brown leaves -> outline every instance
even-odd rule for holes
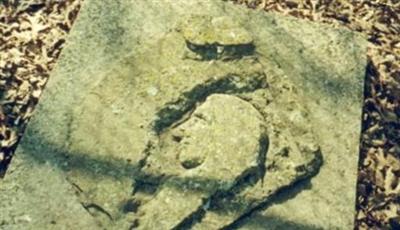
[[[10,160],[13,151],[27,121],[29,119],[48,78],[49,72],[53,67],[65,40],[65,37],[70,29],[80,7],[81,0],[51,1],[38,0],[28,1],[7,0],[0,8],[0,88],[2,92],[0,100],[1,107],[3,112],[0,121],[0,175]]]
[[[389,226],[389,219],[400,215],[398,195],[400,194],[400,159],[393,156],[391,152],[385,153],[383,148],[379,147],[378,148],[372,147],[368,151],[363,163],[364,170],[360,172],[359,181],[363,184],[367,181],[372,182],[370,185],[370,194],[365,194],[360,187],[365,187],[365,185],[359,185],[359,194],[363,195],[361,199],[359,197],[359,205],[366,204],[360,207],[358,211],[357,220],[363,230],[367,226],[375,225],[382,226]],[[362,174],[365,178],[360,178]]]

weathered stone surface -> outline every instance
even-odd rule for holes
[[[139,225],[141,229],[152,229],[162,226],[168,229],[172,229],[201,208],[215,192],[225,192],[236,186],[241,186],[242,180],[257,180],[263,176],[267,143],[263,117],[251,104],[233,96],[221,94],[212,94],[192,113],[188,119],[162,134],[158,150],[150,153],[142,170],[143,174],[153,176],[162,175],[157,182],[161,184],[153,199],[138,209],[145,214],[139,218]],[[146,177],[141,179],[146,181]]]
[[[97,224],[95,220],[82,206],[78,201],[73,188],[70,184],[66,183],[64,176],[55,166],[48,163],[38,163],[28,155],[22,155],[22,148],[19,149],[20,156],[14,160],[12,165],[8,171],[5,179],[1,181],[0,188],[0,229],[14,230],[23,229],[33,230],[38,229],[61,229],[76,229],[99,229],[102,227]]]
[[[167,176],[177,176],[185,178],[196,177],[213,180],[214,179],[223,186],[231,187],[235,182],[237,177],[246,171],[258,166],[259,163],[265,164],[257,161],[266,153],[260,153],[260,139],[265,138],[266,134],[264,128],[263,116],[249,103],[237,97],[224,94],[213,94],[207,97],[206,101],[196,108],[187,120],[180,121],[175,125],[160,136],[161,139],[158,150],[150,153],[142,170],[144,173],[152,175],[161,173]],[[266,151],[265,147],[262,148]]]
[[[251,44],[254,40],[247,30],[242,27],[236,22],[234,18],[229,17],[225,16],[217,17],[211,17],[208,15],[194,15],[189,18],[183,23],[181,28],[184,38],[190,43],[197,45],[207,45],[218,44],[223,46],[232,45],[242,45]]]
[[[239,94],[245,92],[250,92],[256,89],[266,87],[266,78],[261,64],[253,57],[235,61],[231,63],[223,62],[208,63],[190,60],[177,56],[172,56],[166,49],[181,47],[187,49],[184,41],[179,33],[171,32],[154,44],[150,44],[145,52],[136,55],[137,60],[126,66],[117,74],[111,73],[92,88],[82,101],[81,105],[75,107],[71,113],[67,136],[68,159],[65,168],[67,172],[69,181],[77,188],[82,203],[85,207],[90,206],[102,217],[102,222],[107,225],[107,219],[113,220],[120,219],[121,213],[121,207],[125,201],[131,199],[132,188],[131,184],[136,173],[141,167],[140,165],[151,151],[149,149],[153,142],[157,142],[158,136],[192,110],[196,105],[204,100],[211,94],[219,93],[232,94]],[[166,65],[158,60],[168,60],[176,64],[172,66]],[[146,76],[142,78],[131,79],[132,74]],[[155,95],[148,90],[155,88],[159,91]],[[91,173],[82,173],[82,167]],[[93,114],[98,114],[94,123]],[[131,65],[138,66],[133,69]],[[174,44],[181,41],[180,45]],[[238,129],[232,124],[233,129]],[[86,163],[82,164],[83,158]]]
[[[189,49],[199,55],[192,55],[188,51],[186,57],[203,60],[212,59],[223,59],[238,58],[242,56],[249,55],[254,51],[253,38],[251,34],[237,22],[234,18],[226,16],[216,17],[212,17],[208,15],[190,15],[178,28],[182,33]]]
[[[359,135],[360,126],[362,87],[365,65],[365,42],[357,35],[346,30],[338,30],[321,25],[249,10],[220,1],[153,1],[107,0],[102,2],[89,0],[85,2],[67,45],[17,154],[16,160],[28,158],[13,166],[14,172],[20,170],[36,177],[9,177],[20,187],[28,182],[40,181],[40,187],[45,188],[47,174],[38,172],[45,169],[38,162],[49,162],[56,176],[52,183],[60,189],[38,189],[31,197],[32,203],[17,199],[12,204],[15,210],[26,210],[26,214],[34,216],[38,213],[41,224],[30,223],[28,228],[59,228],[76,224],[84,229],[127,229],[131,227],[164,229],[173,226],[177,228],[212,229],[224,228],[262,229],[267,225],[272,229],[286,229],[285,223],[290,222],[294,229],[310,228],[343,229],[352,228]],[[234,134],[239,127],[233,123],[247,119],[241,127],[249,127],[255,123],[265,126],[268,139],[268,149],[265,164],[256,170],[265,172],[242,180],[236,177],[240,172],[253,167],[254,151],[243,151],[249,156],[232,175],[220,173],[219,168],[234,164],[222,151],[217,155],[228,159],[214,166],[207,156],[199,154],[199,148],[207,149],[210,145],[190,139],[189,154],[163,160],[158,158],[157,153],[174,154],[174,140],[184,142],[178,129],[192,130],[191,136],[223,145],[246,138],[246,143],[237,150],[260,148],[261,143],[251,144],[261,132],[253,129],[254,138]],[[223,106],[215,110],[208,109],[207,114],[215,114],[227,128],[220,133],[232,138],[224,142],[214,136],[218,134],[207,125],[202,126],[210,135],[196,129],[194,111],[202,108],[213,95],[238,100],[245,111],[236,110],[237,118],[229,110],[223,114]],[[46,204],[45,197],[56,197],[64,194],[55,206],[40,205],[33,212],[30,203]],[[201,177],[208,179],[198,190],[180,185],[189,184]],[[15,212],[0,217],[0,225],[17,228],[10,218]],[[15,191],[5,182],[0,198],[13,196]],[[211,172],[216,179],[230,179],[229,186],[213,185]],[[50,223],[56,213],[63,213],[63,222]],[[150,162],[162,165],[149,171],[144,167]],[[72,213],[60,210],[68,200]],[[0,210],[8,210],[10,204],[0,203]],[[30,196],[22,189],[17,189],[21,197]],[[154,217],[158,226],[151,226],[149,219]],[[156,217],[154,210],[169,212]],[[265,208],[256,212],[252,210],[260,204]],[[252,115],[248,114],[249,107],[254,108]],[[77,222],[75,214],[84,217]],[[75,188],[76,196],[71,193],[71,187]],[[210,184],[213,189],[203,191]],[[171,173],[176,177],[162,176]],[[197,25],[190,30],[190,23]]]

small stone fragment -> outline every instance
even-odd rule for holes
[[[253,54],[254,48],[253,39],[250,33],[232,18],[227,16],[213,17],[202,15],[193,15],[183,24],[181,29],[183,36],[187,43],[187,48],[200,56],[196,58],[195,56],[188,54],[187,57],[191,57],[195,59],[207,60],[212,59],[222,59],[227,60]]]

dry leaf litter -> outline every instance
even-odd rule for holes
[[[0,2],[0,115],[0,175],[4,174],[6,167],[9,163],[26,124],[31,116],[35,106],[47,81],[49,74],[55,63],[63,46],[66,37],[76,17],[80,7],[81,1],[73,0],[58,1],[50,0],[36,0],[24,1],[13,0]]]

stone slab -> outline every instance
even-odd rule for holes
[[[141,181],[140,175],[147,158],[158,145],[160,136],[182,119],[212,94],[228,94],[246,101],[256,108],[265,120],[269,144],[265,165],[265,176],[230,190],[230,194],[220,194],[209,197],[206,203],[199,203],[194,192],[182,197],[176,196],[174,204],[180,204],[179,200],[193,201],[186,204],[201,206],[194,214],[181,216],[175,228],[216,229],[220,228],[269,229],[352,229],[355,193],[363,82],[366,62],[365,52],[366,42],[362,37],[345,29],[333,29],[327,26],[250,10],[221,1],[154,1],[112,0],[100,1],[88,0],[84,4],[61,57],[18,151],[14,164],[2,184],[1,202],[16,193],[10,183],[20,186],[34,182],[38,192],[31,196],[23,189],[17,189],[20,198],[11,204],[0,202],[0,209],[28,210],[31,203],[39,204],[36,214],[22,215],[28,229],[39,226],[43,229],[54,228],[76,224],[84,229],[127,229],[131,226],[140,227],[140,207],[155,200],[155,186],[151,180]],[[1,216],[0,227],[18,228],[18,223],[13,222],[13,211]],[[178,192],[173,186],[159,194],[163,202]],[[188,29],[189,18],[200,20],[200,29],[194,32]],[[53,171],[51,183],[59,189],[47,189],[48,167]],[[59,198],[54,206],[44,206],[50,197]],[[55,213],[63,213],[63,220],[51,222]],[[67,203],[71,206],[72,213],[58,209]],[[31,215],[41,220],[40,226],[29,220]],[[18,176],[17,171],[24,172],[28,177]],[[260,205],[264,207],[255,212],[251,211]],[[77,223],[76,215],[83,216]],[[30,196],[29,202],[21,198]],[[207,36],[198,36],[205,31]],[[201,24],[208,20],[213,23]]]

